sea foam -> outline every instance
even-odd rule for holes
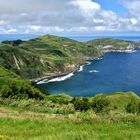
[[[91,70],[88,72],[93,73],[98,73],[100,71],[96,70]]]
[[[39,82],[36,84],[43,84],[47,83],[56,82],[64,81],[71,78],[74,74],[72,73],[70,73],[64,76],[62,76],[55,78],[49,79],[51,80],[46,79]]]
[[[71,78],[74,74],[73,73],[69,73],[68,75],[63,76],[51,79],[50,81],[49,79],[47,83],[53,82],[57,82],[64,81]]]
[[[79,72],[83,71],[84,65],[81,65],[78,71]]]
[[[91,65],[92,62],[87,61],[86,64],[87,65]]]

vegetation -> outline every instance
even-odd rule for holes
[[[104,140],[112,139],[135,140],[139,140],[140,136],[139,133],[140,125],[140,118],[139,114],[127,113],[127,110],[122,112],[118,108],[116,109],[112,108],[111,104],[113,105],[111,101],[109,105],[106,99],[111,95],[101,96],[103,95],[98,95],[92,99],[90,98],[73,98],[68,96],[62,95],[48,95],[47,99],[41,100],[29,99],[24,100],[5,98],[7,99],[0,99],[0,105],[1,103],[0,112],[0,140],[14,140],[18,139],[25,140],[23,139],[36,140],[42,140],[46,139],[51,140],[64,139],[71,140],[80,139],[82,140],[87,139],[92,140],[93,138],[99,140],[106,139]],[[96,105],[93,110],[91,109],[83,108],[82,103],[93,103],[93,101]],[[65,101],[64,103],[56,103],[52,102],[52,99],[55,98],[63,98],[67,99],[67,105]],[[104,113],[105,110],[100,109],[99,113],[95,111],[103,107],[102,103],[110,107],[110,110],[107,110],[108,113]],[[78,106],[74,106],[78,103],[82,106],[79,109],[75,110]],[[125,93],[118,93],[118,95],[121,99]],[[114,101],[117,95],[117,92],[111,97],[112,99],[114,95]],[[125,104],[130,104],[128,100],[125,100]],[[129,96],[131,100],[131,94],[128,93],[128,98]],[[117,106],[121,106],[119,103],[119,101]],[[135,99],[137,100],[137,96]],[[122,107],[125,108],[126,106]]]
[[[139,114],[140,112],[140,102],[132,101],[131,102],[127,104],[126,109],[127,112],[130,113]]]
[[[11,41],[3,41],[0,45],[0,65],[9,70],[10,70],[23,78],[31,79],[32,78],[37,78],[45,75],[46,76],[50,75],[50,73],[63,73],[72,71],[87,60],[87,59],[96,58],[102,55],[102,53],[100,50],[99,46],[112,45],[116,48],[121,47],[127,47],[130,43],[136,45],[135,42],[130,42],[121,40],[113,39],[98,39],[84,43],[76,41],[71,39],[49,35],[45,35],[34,39],[32,39],[28,41],[17,40]]]
[[[21,99],[28,99],[32,98],[37,99],[42,99],[44,98],[42,93],[37,89],[33,87],[28,83],[30,82],[25,83],[24,81],[8,81],[8,83],[7,81],[3,87],[2,85],[2,88],[0,90],[0,97],[2,98],[6,98]]]
[[[96,96],[96,98],[94,98],[94,99],[91,106],[92,106],[93,110],[97,113],[108,113],[109,109],[109,104],[110,104],[109,100],[106,99],[106,97],[100,96]]]
[[[23,78],[31,79],[32,78],[37,78],[45,75],[49,75],[49,73],[68,72],[69,72],[75,69],[79,64],[84,63],[86,59],[90,57],[93,58],[100,56],[100,53],[98,49],[94,47],[87,47],[86,43],[82,43],[77,41],[66,38],[53,36],[49,35],[45,35],[28,41],[17,40],[11,41],[3,41],[0,45],[0,54],[1,56],[0,61],[0,65],[22,77]]]
[[[23,42],[22,40],[15,40],[11,41],[5,40],[7,41],[3,41],[0,43],[6,44],[10,44],[14,46],[17,46]]]
[[[27,80],[28,79],[44,76],[49,76],[52,74],[58,74],[72,71],[88,59],[99,57],[102,54],[99,46],[112,45],[116,48],[123,47],[127,47],[131,42],[114,39],[99,39],[85,43],[80,42],[66,38],[48,35],[46,35],[27,41],[18,40],[12,41],[3,41],[0,45],[0,118],[0,140],[22,140],[26,139],[33,140],[45,140],[43,139],[52,140],[62,139],[73,140],[95,139],[99,140],[102,139],[106,140],[111,139],[136,140],[140,138],[139,132],[140,126],[140,98],[135,93],[131,92],[123,93],[121,92],[109,94],[100,94],[93,97],[72,97],[64,94],[56,95],[50,95],[33,83]]]
[[[87,44],[93,46],[98,47],[99,46],[103,46],[101,47],[110,45],[114,46],[114,48],[126,47],[130,45],[128,44],[134,44],[134,43],[130,41],[126,41],[117,39],[106,38],[100,39],[99,39],[88,41]]]
[[[87,98],[80,98],[82,99],[78,98],[73,98],[73,100],[71,102],[73,103],[75,110],[82,111],[80,112],[85,111],[86,111],[90,109],[91,107],[89,102]]]
[[[113,122],[115,123],[109,122],[102,122],[90,121],[90,122],[83,120],[79,122],[67,120],[63,120],[62,118],[57,119],[59,118],[44,120],[45,116],[42,116],[42,119],[33,119],[37,117],[31,117],[33,118],[31,119],[26,119],[27,115],[24,117],[21,118],[23,119],[19,119],[13,118],[15,119],[7,118],[1,118],[0,121],[0,139],[3,140],[32,140],[45,140],[43,139],[52,140],[64,139],[67,140],[86,140],[84,139],[90,140],[94,140],[92,139],[99,140],[103,140],[101,139],[108,140],[115,140],[139,140],[140,136],[139,132],[140,126],[140,125],[139,125],[135,123],[131,124],[132,123],[128,123],[120,122],[122,123]],[[41,118],[39,115],[38,117]]]

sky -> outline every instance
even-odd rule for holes
[[[0,0],[0,34],[58,34],[73,35],[108,34],[140,34],[140,0],[9,0]]]

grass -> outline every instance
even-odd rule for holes
[[[140,100],[139,96],[138,96],[133,92],[117,92],[109,95],[107,95],[107,99],[110,101],[112,106],[117,106],[119,110],[125,111],[124,110],[127,104],[133,100],[138,101]]]
[[[10,71],[0,66],[0,79],[1,77],[4,78],[17,78],[18,76],[14,73],[13,73]]]
[[[135,114],[129,114],[124,111],[119,111],[123,109],[125,104],[129,102],[132,99],[139,100],[138,96],[131,92],[127,93],[115,93],[111,95],[96,95],[99,96],[105,96],[111,101],[113,106],[118,104],[118,109],[112,111],[108,114],[96,114],[92,109],[86,112],[82,112],[72,111],[74,113],[70,113],[73,108],[72,105],[69,109],[68,106],[71,104],[61,104],[70,100],[71,100],[71,97],[64,95],[51,95],[47,97],[45,101],[25,100],[15,101],[17,100],[4,100],[5,105],[1,104],[0,109],[0,140],[140,140],[140,134],[139,132],[140,128],[140,116]],[[67,109],[69,113],[64,113]],[[52,109],[49,113],[48,109]]]
[[[13,80],[17,80],[19,77],[14,73],[6,69],[5,68],[0,66],[0,87],[5,84],[5,82],[11,79]]]
[[[132,92],[126,93],[114,93],[110,95],[96,95],[99,96],[104,96],[110,100],[111,104],[111,111],[107,113],[102,113],[100,114],[96,113],[91,109],[85,112],[80,112],[74,109],[74,106],[70,102],[73,98],[65,94],[57,95],[49,95],[43,100],[37,100],[33,99],[25,100],[27,99],[22,100],[10,99],[11,98],[4,99],[0,99],[0,140],[140,140],[140,134],[139,132],[140,128],[140,115],[130,114],[124,111],[125,105],[131,101],[131,99],[138,100],[140,99],[136,94]],[[88,100],[91,101],[95,98],[93,97],[89,97]],[[117,106],[117,109],[114,109],[113,106]]]
[[[78,123],[73,121],[67,120],[46,120],[46,121],[31,119],[25,119],[1,118],[0,121],[0,140],[45,140],[43,139],[50,140],[138,140],[140,139],[140,135],[139,131],[140,129],[140,125],[138,124],[125,123],[107,122],[93,122],[95,121],[90,122],[84,121],[78,122]]]
[[[103,46],[110,45],[114,46],[116,48],[124,47],[124,48],[128,46],[129,46],[130,43],[134,43],[133,42],[127,41],[116,39],[106,38],[102,38],[104,39],[97,39],[86,42],[90,45],[92,45],[98,47],[99,45]]]

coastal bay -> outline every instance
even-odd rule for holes
[[[41,83],[38,85],[44,88],[42,89],[46,89],[49,93],[53,94],[66,93],[72,96],[93,96],[100,93],[111,93],[117,91],[133,91],[137,93],[140,93],[138,85],[139,81],[140,82],[137,77],[140,75],[139,70],[139,55],[140,51],[139,51],[138,47],[136,47],[132,46],[130,50],[130,48],[124,50],[124,51],[120,49],[116,50],[109,50],[104,52],[104,54],[103,59],[90,60],[88,64],[83,65],[82,64],[80,69],[76,70],[76,73],[68,73],[68,75],[60,76],[54,78],[50,78],[53,80],[44,81],[44,83],[39,82]],[[125,73],[128,71],[130,73]]]

